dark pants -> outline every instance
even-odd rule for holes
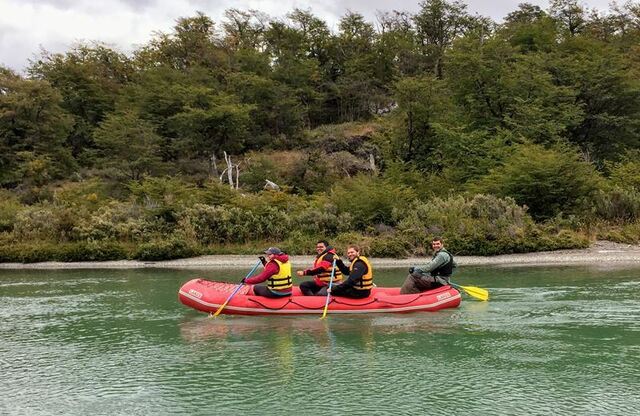
[[[437,288],[443,286],[444,279],[439,277],[433,277],[428,275],[424,276],[421,276],[409,274],[405,280],[400,290],[400,294],[411,294],[420,293],[429,290]]]
[[[300,289],[303,295],[308,296],[326,296],[326,290],[324,290],[324,295],[321,294],[322,289],[326,289],[327,286],[322,286],[318,285],[315,281],[305,281],[300,284]]]
[[[370,290],[359,290],[354,288],[350,286],[346,286],[342,285],[333,286],[331,293],[333,296],[340,297],[344,297],[358,299],[365,298],[370,295]]]
[[[291,294],[291,292],[284,292],[280,293],[272,291],[268,288],[265,286],[260,285],[256,285],[254,286],[253,287],[253,291],[255,295],[262,296],[270,298],[279,298],[292,295]]]

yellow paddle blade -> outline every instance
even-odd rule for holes
[[[469,286],[458,286],[461,288],[469,295],[483,301],[487,301],[489,298],[489,292],[485,289],[477,287]]]

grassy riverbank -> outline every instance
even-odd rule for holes
[[[536,223],[523,206],[519,206],[513,199],[481,194],[470,196],[433,197],[422,201],[411,188],[396,185],[381,177],[363,176],[342,183],[343,187],[310,196],[294,194],[283,191],[242,192],[212,181],[199,186],[177,178],[149,178],[120,189],[112,183],[95,180],[65,184],[51,188],[52,199],[25,205],[15,195],[5,191],[2,205],[2,228],[0,232],[0,262],[84,261],[129,260],[152,261],[220,254],[250,254],[262,251],[265,247],[277,245],[291,254],[310,254],[318,239],[326,239],[337,248],[358,243],[369,257],[403,258],[425,254],[434,235],[442,235],[451,251],[459,255],[493,255],[588,247],[593,231],[578,221],[558,218]],[[118,188],[124,193],[118,199]]]

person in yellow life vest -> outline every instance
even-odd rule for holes
[[[338,259],[335,249],[331,248],[326,240],[319,240],[316,245],[317,256],[312,267],[305,270],[300,270],[295,273],[300,277],[307,276],[313,276],[314,280],[302,282],[300,285],[300,289],[303,295],[310,296],[319,295],[322,289],[327,287],[331,278],[333,262],[334,258]],[[342,274],[336,266],[333,278],[333,285],[339,284],[342,280]]]
[[[252,285],[253,293],[256,295],[274,298],[290,296],[292,292],[291,266],[288,255],[276,247],[270,247],[264,252],[267,256],[266,260],[263,256],[258,257],[263,263],[264,269],[260,274],[243,280],[244,284]],[[255,285],[266,281],[266,285]]]
[[[339,258],[336,262],[336,265],[342,273],[349,276],[343,283],[332,287],[331,294],[338,297],[358,298],[365,298],[370,295],[373,284],[373,270],[369,260],[365,257],[360,255],[360,250],[358,246],[354,245],[348,246],[346,254],[351,263],[348,267]],[[323,290],[320,292],[326,294],[326,291]]]

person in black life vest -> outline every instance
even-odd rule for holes
[[[400,294],[411,294],[418,293],[443,286],[449,284],[449,279],[457,265],[452,255],[444,248],[442,238],[436,237],[432,239],[431,245],[434,252],[432,259],[427,265],[420,267],[411,267],[400,291]]]
[[[365,298],[370,295],[373,284],[373,272],[371,264],[366,257],[360,255],[360,250],[358,246],[350,245],[347,249],[346,254],[351,263],[347,267],[340,258],[336,261],[336,265],[344,276],[348,275],[348,278],[340,284],[332,287],[331,294],[336,297],[361,298]],[[324,287],[319,293],[326,295]]]
[[[334,248],[329,246],[328,242],[324,240],[319,240],[316,245],[317,256],[312,267],[305,270],[300,270],[295,273],[300,277],[307,276],[313,276],[314,280],[302,282],[300,285],[300,289],[303,295],[310,296],[319,295],[320,290],[327,287],[331,278],[333,262],[334,258],[338,258]],[[342,274],[336,266],[333,278],[333,285],[339,284],[342,280]]]
[[[267,256],[266,260],[263,256],[258,256],[264,265],[264,269],[260,274],[243,280],[244,284],[252,285],[254,295],[276,298],[286,296],[290,296],[292,292],[291,266],[288,255],[276,247],[270,247],[264,252]],[[266,285],[255,285],[266,281]]]

